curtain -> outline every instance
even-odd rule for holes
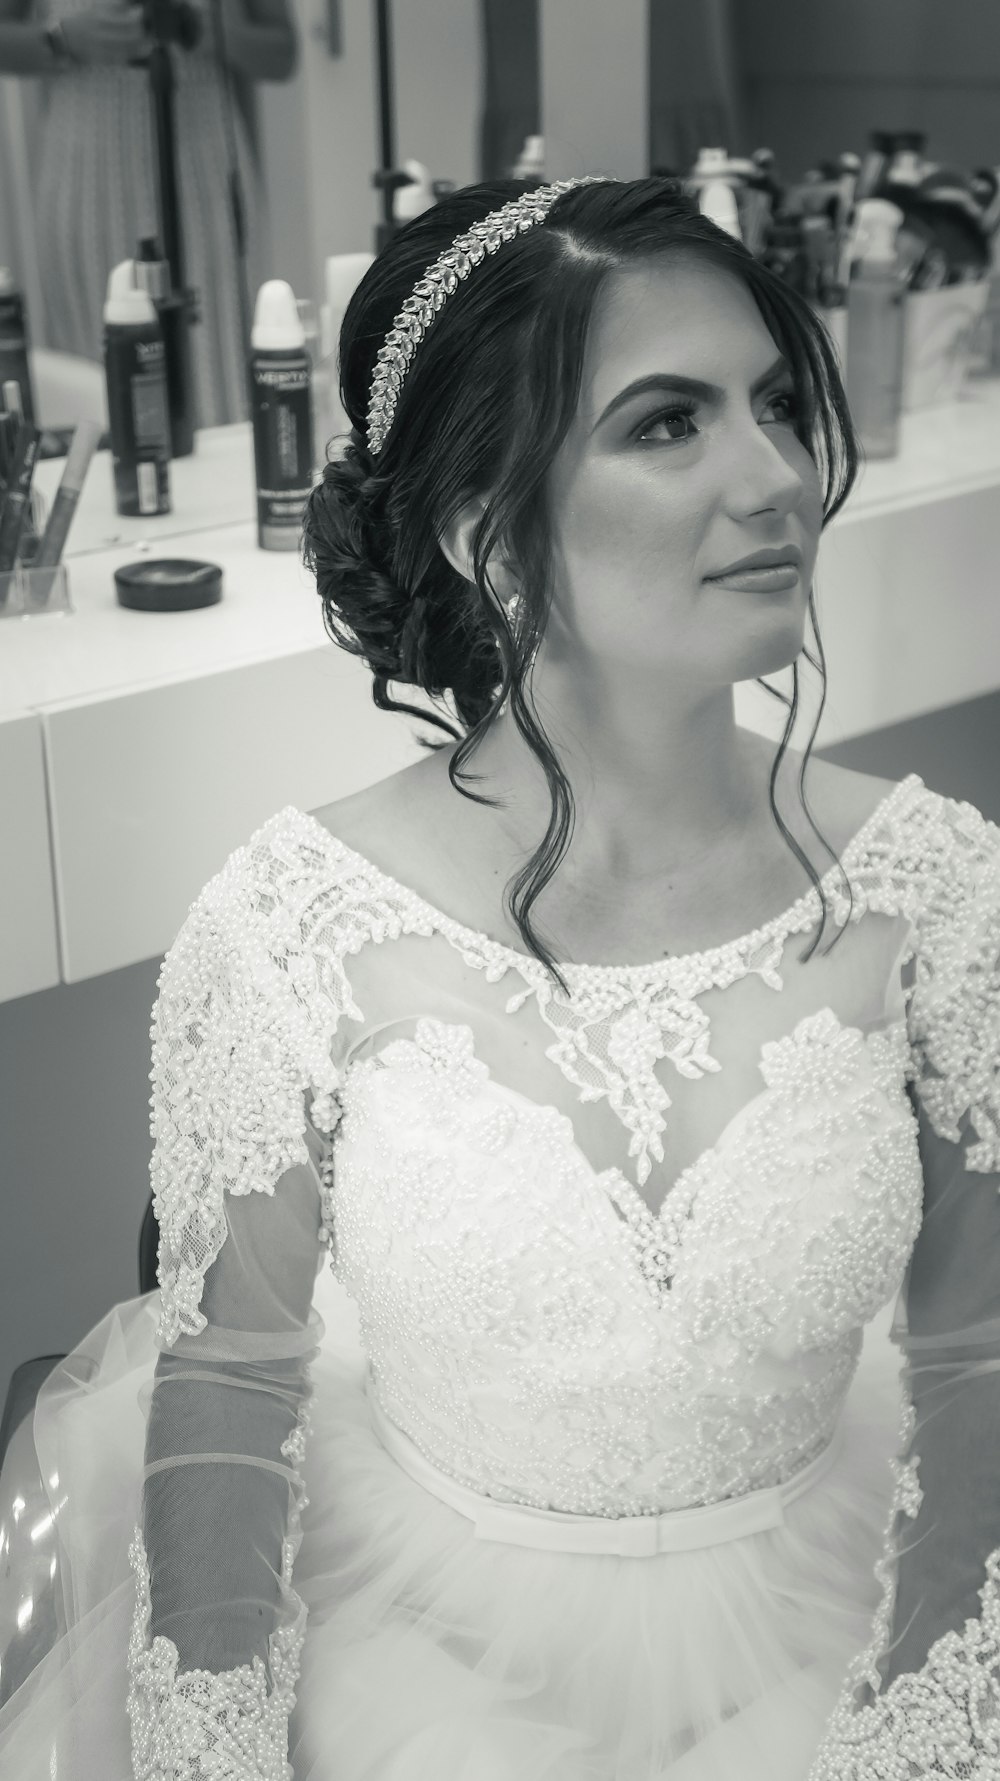
[[[649,0],[649,81],[650,169],[666,168],[682,174],[689,170],[702,146],[723,146],[733,153],[749,153],[750,145],[745,139],[744,110],[732,17],[732,0],[699,0],[694,7],[685,0]]]
[[[528,135],[544,133],[541,118],[538,0],[482,0],[484,98],[480,132],[480,179],[487,180],[508,177]]]

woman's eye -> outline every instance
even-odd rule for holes
[[[662,424],[689,420],[695,411],[695,404],[676,404],[670,408],[661,411],[642,424],[636,437],[642,439],[654,428]],[[771,403],[780,402],[788,405],[788,413],[785,418],[791,420],[797,413],[797,398],[794,391],[777,392],[771,399]],[[687,433],[669,442],[684,443],[691,435]]]

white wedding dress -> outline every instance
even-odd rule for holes
[[[567,966],[568,1001],[536,960],[449,919],[292,806],[268,820],[203,889],[166,958],[153,1017],[152,1176],[161,1237],[158,1291],[116,1306],[46,1381],[26,1429],[58,1533],[59,1632],[0,1711],[0,1777],[31,1781],[828,1781],[1000,1776],[1000,1418],[1000,828],[911,775],[894,788],[841,855],[854,903],[835,864],[823,883],[844,936],[801,961],[821,914],[814,888],[761,929],[709,951],[632,967]]]

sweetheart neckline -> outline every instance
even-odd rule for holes
[[[772,1092],[771,1085],[765,1084],[758,1092],[736,1109],[716,1139],[702,1150],[696,1158],[682,1169],[668,1189],[655,1213],[647,1204],[639,1190],[620,1166],[612,1164],[598,1171],[590,1160],[575,1135],[566,1135],[566,1145],[579,1158],[594,1181],[602,1185],[609,1177],[625,1189],[647,1222],[654,1227],[663,1226],[668,1203],[676,1198],[678,1189],[683,1187],[691,1176],[721,1151],[743,1115],[760,1102],[763,1097]],[[503,1095],[512,1095],[528,1109],[545,1113],[556,1113],[573,1123],[571,1117],[553,1104],[539,1102],[506,1084],[491,1079],[489,1084]],[[627,1228],[627,1221],[612,1205],[611,1210],[617,1222]]]
[[[668,1188],[655,1212],[647,1205],[640,1192],[619,1165],[612,1164],[601,1170],[596,1169],[576,1137],[572,1117],[553,1103],[541,1103],[497,1079],[490,1071],[486,1085],[513,1096],[529,1109],[560,1116],[568,1122],[570,1131],[565,1140],[567,1145],[579,1158],[594,1181],[600,1185],[610,1176],[624,1186],[650,1225],[662,1227],[667,1206],[692,1176],[727,1148],[744,1115],[748,1115],[765,1097],[773,1092],[773,1085],[765,1082],[760,1089],[736,1109],[714,1140],[680,1171]],[[873,1032],[886,1032],[905,1022],[905,1015],[894,1021],[866,1028],[841,1021],[830,1004],[802,1016],[788,1032],[771,1041],[763,1041],[758,1056],[758,1068],[766,1045],[796,1041],[807,1024],[817,1022],[828,1015],[834,1020],[837,1036],[856,1035],[865,1043]],[[611,1208],[618,1222],[627,1227],[627,1221]],[[473,1045],[473,1058],[478,1061]]]
[[[641,1240],[644,1250],[662,1252],[671,1239],[665,1214],[689,1180],[719,1158],[732,1141],[732,1136],[774,1088],[765,1082],[760,1090],[737,1108],[716,1139],[679,1173],[654,1214],[622,1169],[615,1165],[599,1171],[594,1167],[576,1137],[572,1117],[554,1103],[542,1103],[494,1077],[491,1068],[476,1054],[474,1034],[468,1023],[437,1022],[445,1028],[469,1033],[471,1059],[487,1071],[480,1088],[513,1099],[535,1113],[558,1116],[561,1123],[561,1142],[578,1159],[591,1185],[597,1189],[596,1204],[612,1219],[619,1238],[632,1252],[629,1260],[635,1268],[636,1254],[631,1238],[632,1226],[616,1207],[605,1183],[611,1176],[625,1188],[641,1212],[644,1230]],[[788,1032],[761,1044],[758,1065],[766,1047],[797,1041],[805,1028],[828,1017],[834,1022],[836,1036],[856,1035],[866,1048],[874,1032],[887,1033],[905,1025],[906,1016],[868,1027],[842,1022],[830,1004],[804,1014]],[[663,1309],[672,1295],[677,1261],[683,1261],[683,1245],[675,1234],[669,1257],[668,1284],[654,1289],[640,1262],[636,1269],[637,1283],[652,1292],[658,1309]],[[393,1042],[420,1048],[416,1037]],[[372,1064],[383,1055],[380,1051],[358,1062]],[[696,1202],[692,1199],[685,1210],[689,1216]]]

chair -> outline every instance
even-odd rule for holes
[[[0,1702],[1,1708],[58,1639],[57,1590],[58,1543],[46,1488],[38,1468],[33,1439],[33,1413],[37,1395],[46,1377],[66,1355],[60,1353],[35,1356],[19,1364],[11,1378],[0,1424]],[[159,1234],[151,1193],[144,1213],[138,1241],[138,1271],[140,1295],[153,1290],[157,1284],[156,1266]]]

